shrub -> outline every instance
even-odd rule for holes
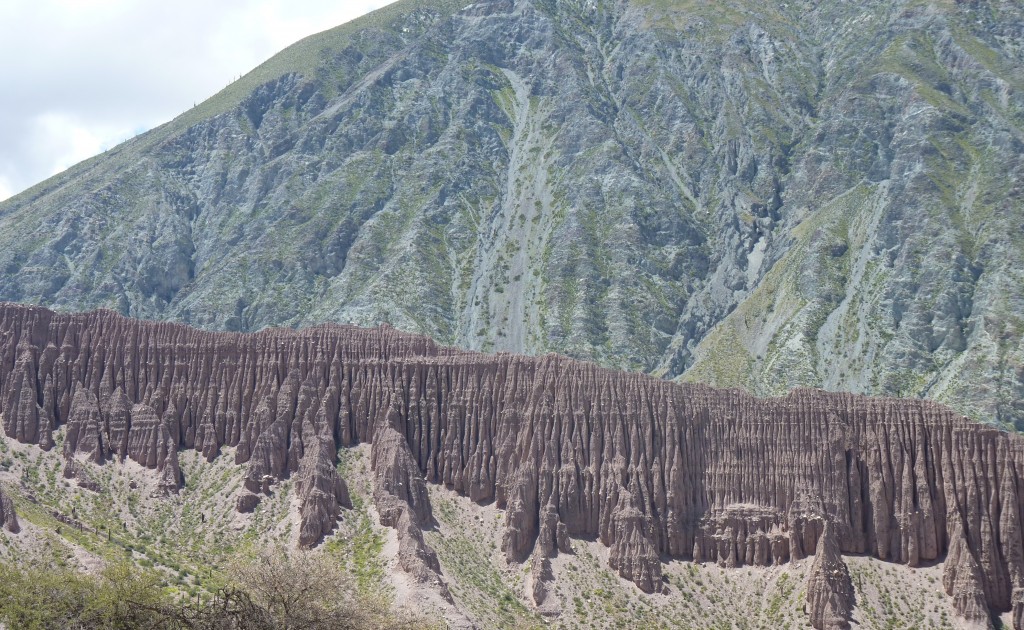
[[[165,609],[168,603],[159,586],[159,577],[152,573],[139,571],[125,563],[109,566],[99,577],[82,574],[63,568],[30,567],[25,568],[0,565],[0,618],[8,627],[29,630],[110,628],[118,630],[143,627],[158,629],[177,627]]]
[[[161,588],[161,575],[126,562],[111,565],[98,576],[52,567],[0,565],[0,622],[7,627],[28,630],[127,630],[142,628],[153,630],[356,630],[372,628],[400,630],[429,626],[425,619],[393,613],[387,601],[359,595],[350,577],[328,558],[305,553],[290,555],[280,552],[233,563],[227,577],[229,585],[208,597],[177,598]]]

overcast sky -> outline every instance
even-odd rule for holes
[[[153,128],[202,101],[296,40],[348,21],[393,1],[383,0],[0,0],[0,201],[138,133]]]

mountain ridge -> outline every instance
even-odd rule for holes
[[[795,386],[936,398],[973,417],[1007,426],[1024,423],[1024,279],[1020,275],[1021,38],[1019,8],[1006,3],[789,3],[783,8],[742,3],[533,1],[400,3],[298,43],[197,109],[0,205],[2,298],[75,310],[103,306],[136,316],[179,320],[214,329],[245,330],[329,320],[371,325],[383,321],[471,349],[563,353],[617,367],[777,395]]]

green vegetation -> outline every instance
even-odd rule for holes
[[[486,544],[487,538],[465,525],[467,518],[459,501],[434,494],[431,499],[435,509],[435,517],[450,528],[442,535],[435,532],[428,532],[428,542],[435,549],[442,564],[454,579],[452,593],[457,602],[475,618],[486,621],[485,625],[496,627],[530,627],[539,625],[539,618],[521,602],[518,591],[522,585],[522,574],[517,574],[510,580],[502,557]],[[498,523],[489,523],[488,526],[496,527]]]
[[[353,495],[353,512],[348,513],[344,527],[344,533],[339,533],[329,538],[324,545],[325,551],[344,564],[360,592],[366,593],[379,592],[385,577],[385,568],[381,555],[384,543],[384,536],[373,527],[364,499],[358,495]]]
[[[932,575],[924,584],[919,585],[900,579],[898,567],[871,560],[859,561],[850,564],[851,576],[864,626],[888,630],[918,628],[954,628],[951,610],[940,581]]]
[[[160,630],[369,629],[429,628],[429,620],[390,612],[387,600],[360,594],[340,566],[326,558],[304,554],[275,553],[233,563],[227,585],[211,595],[194,599],[175,597],[165,588],[166,582],[158,573],[124,562],[110,565],[100,575],[91,575],[56,566],[25,566],[0,563],[0,620],[9,627],[24,630],[63,630],[73,628],[84,630],[131,630],[141,628]]]
[[[29,630],[76,628],[169,628],[188,627],[175,623],[173,602],[167,598],[160,586],[160,579],[154,572],[140,571],[125,562],[107,568],[99,577],[79,573],[66,568],[28,567],[0,564],[0,618],[8,627]]]
[[[260,585],[255,576],[271,570],[296,573],[286,581],[293,585],[307,574],[330,577],[345,591],[340,600],[355,602],[372,617],[372,623],[326,627],[373,627],[404,619],[386,611],[393,601],[383,556],[384,531],[370,516],[366,460],[359,449],[341,449],[339,467],[349,480],[354,509],[349,510],[320,550],[290,556],[267,554],[266,549],[285,549],[295,544],[291,517],[293,480],[278,483],[252,514],[240,516],[233,507],[244,469],[233,464],[232,458],[224,455],[211,464],[196,452],[183,451],[179,457],[187,484],[176,497],[153,497],[144,476],[131,473],[128,466],[79,462],[79,474],[97,485],[98,491],[87,491],[61,476],[59,450],[47,452],[0,439],[0,453],[11,457],[10,473],[23,481],[3,488],[13,500],[24,531],[19,535],[0,535],[0,580],[12,585],[0,603],[0,620],[10,628],[138,628],[235,628],[290,627],[283,625],[204,625],[214,602],[229,608],[260,601],[252,591]],[[110,623],[95,620],[124,616],[105,604],[111,592],[137,582],[140,590],[117,596],[153,613],[152,619]],[[31,601],[53,599],[53,608],[41,607],[35,617],[27,616]],[[108,566],[100,575],[78,574],[72,567]],[[65,581],[68,592],[60,597],[46,594]],[[38,583],[18,600],[18,583]]]

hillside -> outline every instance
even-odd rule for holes
[[[167,588],[197,598],[214,593],[233,554],[251,555],[272,545],[315,547],[349,570],[356,584],[464,627],[533,627],[555,622],[560,627],[851,627],[989,627],[996,616],[1018,629],[1024,616],[1024,506],[1017,481],[1024,473],[1024,437],[973,422],[936,403],[801,390],[770,399],[606,369],[553,354],[542,357],[464,352],[392,329],[329,326],[248,334],[210,333],[180,325],[129,320],[107,311],[63,316],[37,307],[0,305],[0,397],[5,438],[0,441],[0,559],[90,567],[124,558],[158,570]]]
[[[406,0],[297,44],[184,115],[0,204],[0,299],[75,310],[106,306],[126,315],[183,322],[213,330],[246,331],[327,321],[371,325],[383,322],[467,349],[564,354],[610,366],[778,396],[794,386],[935,399],[979,420],[1024,427],[1024,211],[1021,200],[1024,118],[1024,16],[1018,3],[998,1],[788,2],[649,0],[491,0],[473,3]]]

